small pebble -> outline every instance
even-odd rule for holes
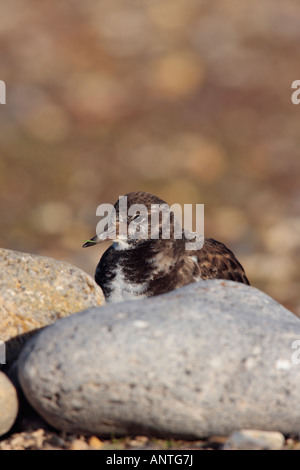
[[[103,443],[100,439],[95,436],[93,436],[89,438],[88,442],[89,446],[90,446],[96,449],[100,449],[103,445]]]
[[[89,445],[84,441],[80,439],[74,439],[71,443],[69,447],[69,450],[87,450],[89,449]]]

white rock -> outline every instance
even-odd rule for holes
[[[233,433],[229,438],[225,445],[224,444],[224,449],[239,450],[280,450],[285,442],[285,439],[282,433],[278,432],[272,432],[256,430],[241,430]]]
[[[0,436],[4,434],[9,431],[14,423],[17,416],[18,410],[18,400],[16,390],[15,388],[7,376],[2,372],[0,372]]]

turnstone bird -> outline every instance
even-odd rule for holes
[[[95,272],[95,280],[102,289],[108,302],[118,302],[131,299],[147,297],[165,293],[201,279],[226,279],[249,284],[243,268],[232,252],[222,243],[211,238],[205,238],[202,248],[194,250],[186,249],[186,239],[184,230],[180,227],[182,237],[177,239],[174,235],[177,222],[174,213],[170,212],[170,237],[166,239],[162,234],[162,216],[153,232],[154,236],[150,237],[150,218],[152,208],[166,204],[163,200],[149,193],[140,191],[128,193],[118,200],[115,204],[107,231],[102,232],[86,242],[83,247],[92,246],[108,238],[113,238],[113,243],[102,256]],[[134,223],[141,223],[143,218],[148,218],[145,230],[136,231],[133,237],[130,231]],[[147,209],[146,216],[139,211],[135,211],[131,216],[129,208],[135,204],[143,204]],[[124,197],[127,204],[126,220],[121,214],[120,203]],[[125,224],[125,236],[121,229],[121,224]]]

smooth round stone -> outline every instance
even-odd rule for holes
[[[107,305],[101,308],[93,308],[63,319],[48,327],[29,341],[20,355],[18,371],[20,382],[26,396],[34,408],[54,427],[71,432],[80,432],[102,435],[148,434],[165,437],[196,438],[213,435],[228,435],[237,429],[257,429],[290,433],[299,431],[300,413],[299,395],[300,389],[300,367],[294,341],[300,338],[300,320],[288,310],[257,289],[230,281],[210,280],[192,284],[167,294],[146,299]]]
[[[68,263],[51,258],[8,250],[0,248],[0,364],[4,362],[2,356],[4,356],[3,343],[5,341],[5,362],[8,367],[17,357],[27,338],[35,331],[53,322],[58,319],[87,308],[104,304],[104,296],[101,289],[88,274]]]
[[[14,423],[17,416],[18,410],[18,402],[17,393],[15,388],[12,383],[6,375],[2,372],[0,372],[0,436],[4,434],[10,430]]]
[[[233,433],[229,438],[224,447],[224,449],[229,450],[279,450],[283,447],[285,440],[283,434],[278,432],[263,431],[257,430],[241,430]]]

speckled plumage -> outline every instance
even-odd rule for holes
[[[173,228],[173,218],[171,224],[171,239],[162,239],[161,234],[159,239],[149,239],[118,241],[118,236],[113,244],[102,256],[96,270],[95,279],[102,289],[107,301],[115,302],[152,296],[168,292],[201,279],[227,279],[242,283],[249,284],[243,268],[232,252],[222,243],[210,238],[205,238],[203,246],[200,250],[186,250],[185,244],[186,240],[184,236],[181,240],[172,238]],[[137,203],[145,205],[150,212],[151,204],[165,204],[164,201],[151,194],[142,192],[127,193],[127,207]],[[115,205],[117,216],[117,226],[118,224],[119,200]],[[83,246],[90,246],[96,242],[92,243],[87,243]],[[133,220],[128,217],[128,224]],[[93,240],[98,240],[97,235]]]

